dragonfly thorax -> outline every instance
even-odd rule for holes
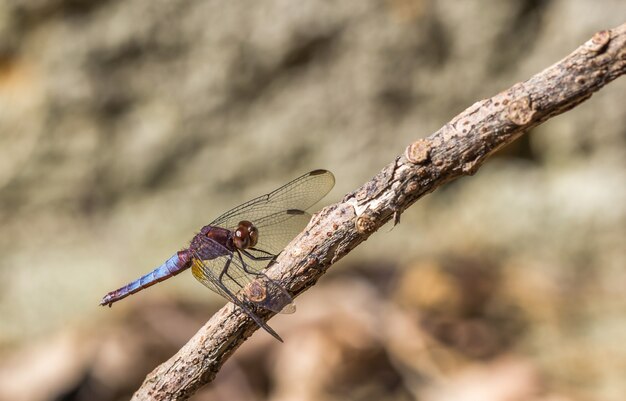
[[[244,220],[239,222],[238,227],[234,230],[233,237],[233,242],[236,248],[241,249],[246,249],[250,247],[254,247],[257,243],[258,239],[258,229],[254,226],[252,222]]]

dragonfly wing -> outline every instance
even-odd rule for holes
[[[229,301],[240,308],[260,327],[266,331],[279,341],[283,342],[282,338],[266,323],[253,312],[233,293],[226,287],[220,283],[218,279],[213,275],[211,267],[206,264],[206,262],[198,258],[196,253],[193,257],[192,272],[194,277],[204,285],[210,289],[221,295]]]
[[[230,301],[239,305],[241,302],[238,296],[242,296],[249,301],[258,306],[279,313],[284,309],[288,312],[295,310],[292,305],[293,301],[289,294],[278,284],[262,273],[256,272],[250,269],[239,252],[232,253],[220,244],[205,236],[202,241],[203,252],[193,252],[192,272],[195,278],[207,287]],[[209,254],[222,255],[212,259],[202,259],[199,254]],[[256,281],[249,285],[252,280]]]
[[[213,291],[232,301],[232,298],[238,294],[254,277],[246,273],[243,269],[239,267],[236,260],[237,256],[218,243],[209,238],[203,238],[204,255],[206,248],[211,247],[216,250],[215,254],[222,255],[211,259],[202,259],[198,252],[193,252],[192,265],[192,273],[196,279]]]
[[[315,170],[297,178],[281,187],[267,194],[258,197],[238,206],[223,214],[210,224],[230,229],[235,228],[240,220],[247,220],[257,223],[257,220],[261,219],[266,216],[283,211],[290,210],[306,210],[315,204],[320,200],[331,190],[335,183],[335,179],[332,173],[326,170]]]
[[[257,244],[244,252],[246,266],[258,273],[267,267],[271,259],[279,254],[288,242],[301,232],[310,220],[311,216],[309,213],[299,210],[286,210],[269,215],[256,221],[255,225],[259,231],[258,240]]]

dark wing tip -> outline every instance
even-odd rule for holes
[[[335,177],[333,173],[331,171],[323,169],[317,169],[310,172],[306,175],[304,176],[314,176],[325,175],[327,176],[329,180],[329,184],[327,190],[327,192],[331,192],[329,191],[334,187],[335,181]]]
[[[297,209],[288,209],[287,211],[286,209],[286,214],[289,215],[302,215],[306,213],[305,211]]]

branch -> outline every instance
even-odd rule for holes
[[[400,214],[417,200],[450,180],[475,173],[488,157],[501,147],[513,141],[526,131],[557,115],[569,110],[591,97],[593,93],[626,72],[626,23],[610,31],[601,31],[564,59],[527,80],[487,99],[475,103],[429,137],[418,140],[407,147],[406,151],[360,188],[344,197],[342,202],[326,207],[314,217],[306,229],[287,246],[274,265],[267,270],[267,275],[278,282],[295,297],[316,283],[329,267],[348,253],[392,218],[397,222]],[[132,400],[178,400],[188,398],[203,385],[212,381],[221,366],[233,353],[258,327],[246,314],[229,303],[213,316],[177,354],[151,372],[134,396]],[[259,316],[266,321],[273,314],[261,311]]]

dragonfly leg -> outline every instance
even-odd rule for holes
[[[271,265],[275,262],[277,256],[265,251],[259,249],[251,248],[253,250],[267,254],[269,256],[256,256],[252,254],[245,250],[241,250],[247,257],[253,260],[258,261],[270,261],[267,266],[264,267],[263,270],[267,269]],[[240,255],[239,256],[241,261],[243,265],[244,270],[248,273],[255,274],[258,276],[262,275],[266,277],[262,272],[252,272],[248,271],[247,267]]]
[[[251,250],[263,253],[269,256],[273,257],[277,256],[269,252],[265,251],[261,249],[255,248],[248,248]]]
[[[225,275],[232,280],[235,284],[241,288],[243,288],[243,286],[234,278],[228,273],[228,269],[231,263],[233,255],[231,254],[219,275],[219,281],[223,283],[223,276]]]
[[[254,271],[249,269],[242,256],[241,253],[242,251],[247,256],[254,260],[270,260],[268,259],[257,259],[257,258],[250,255],[244,250],[237,250],[236,252],[239,258],[242,265],[243,270],[247,273],[253,275],[257,277],[262,276],[267,277],[266,275],[261,272]]]
[[[242,254],[243,253],[249,258],[256,261],[272,260],[276,258],[276,256],[267,252],[257,249],[253,249],[253,250],[267,254],[269,256],[256,256],[245,250],[241,250]]]

